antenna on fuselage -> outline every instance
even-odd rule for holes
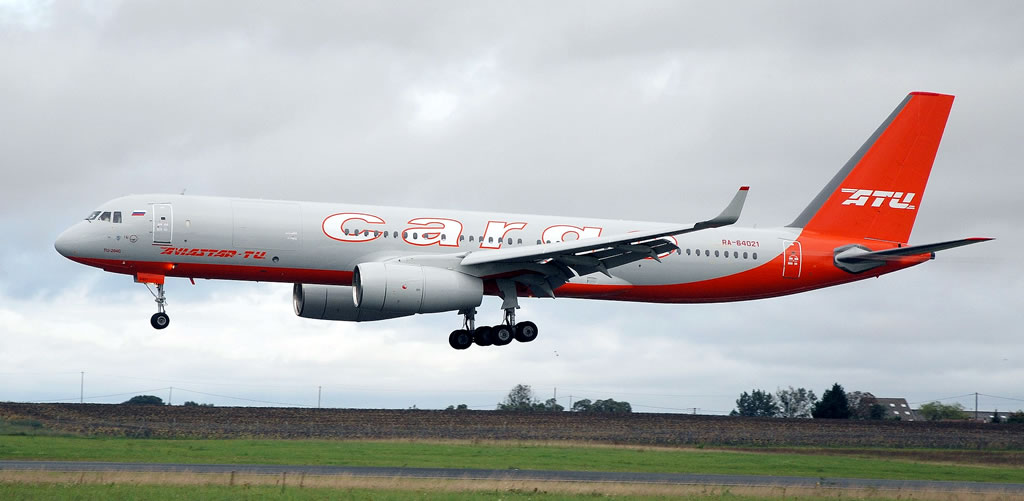
[[[185,193],[187,189],[188,188],[183,188],[180,194],[181,195],[185,195]]]

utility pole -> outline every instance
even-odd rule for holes
[[[169,395],[167,405],[172,405],[172,402],[173,386],[172,386],[170,387],[169,388]]]
[[[978,419],[978,394],[979,393],[975,392],[975,415],[974,417],[976,422]]]
[[[80,385],[80,403],[84,403],[84,371],[81,372]]]
[[[322,390],[322,386],[318,386],[318,394],[317,407],[318,409],[321,408],[321,400]]]
[[[556,405],[557,405],[557,387],[554,388],[553,400]]]
[[[570,393],[569,397],[569,401],[570,400],[568,409],[571,411],[573,406],[573,397]]]

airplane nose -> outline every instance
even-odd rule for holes
[[[73,227],[66,230],[58,236],[54,243],[55,250],[65,257],[69,257],[70,258],[73,251],[75,238],[73,234],[75,228]]]

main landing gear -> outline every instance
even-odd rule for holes
[[[474,343],[480,346],[502,346],[510,344],[514,340],[525,343],[536,339],[538,331],[537,326],[533,322],[527,321],[516,323],[515,318],[515,308],[506,308],[504,312],[504,320],[500,325],[475,327],[476,309],[462,310],[458,313],[464,316],[463,328],[452,332],[449,337],[449,342],[453,349],[464,350]]]
[[[158,330],[166,328],[169,324],[169,316],[166,314],[165,309],[166,300],[164,292],[164,285],[161,283],[156,284],[156,293],[153,292],[148,283],[146,285],[152,294],[157,305],[158,312],[151,316],[151,326]]]

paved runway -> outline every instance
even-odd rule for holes
[[[290,474],[323,475],[345,475],[357,477],[427,479],[501,480],[600,483],[627,483],[681,485],[811,487],[892,490],[965,491],[984,493],[1007,493],[1024,494],[1024,484],[842,478],[663,473],[559,471],[510,469],[506,470],[425,468],[322,466],[271,465],[90,462],[64,461],[0,461],[0,470],[75,472],[155,472],[228,473],[273,475]]]

